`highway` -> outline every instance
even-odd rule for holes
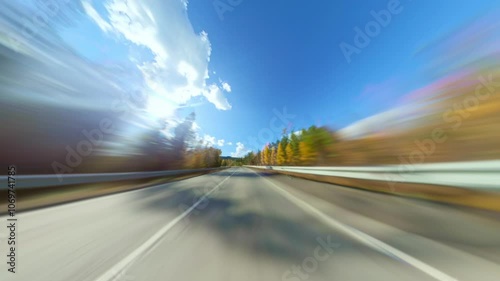
[[[498,281],[500,277],[500,218],[498,214],[418,200],[408,199],[252,170],[248,168],[236,167],[214,173],[134,191],[19,213],[17,224],[17,247],[16,274],[7,272],[6,254],[7,216],[1,217],[0,250],[3,259],[0,271],[0,280],[100,281],[195,280],[215,281],[270,280],[399,280],[487,280]]]

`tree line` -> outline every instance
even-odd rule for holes
[[[247,165],[286,165],[309,166],[356,166],[379,165],[404,165],[408,167],[420,164],[465,161],[500,160],[500,147],[498,143],[500,136],[500,97],[498,93],[500,88],[500,69],[486,58],[463,74],[457,75],[452,72],[447,78],[447,84],[432,84],[413,101],[407,112],[401,112],[398,117],[375,124],[370,129],[355,137],[347,137],[327,127],[312,126],[307,129],[289,133],[284,132],[281,139],[266,145],[260,151],[248,153],[241,161]]]
[[[331,159],[335,157],[336,153],[335,144],[338,142],[334,132],[326,127],[311,126],[307,129],[288,133],[284,130],[282,138],[272,143],[266,144],[263,149],[257,152],[250,152],[242,158],[242,162],[247,165],[299,165],[303,166],[328,164]]]
[[[144,163],[150,163],[152,167],[149,168],[154,170],[171,169],[183,169],[212,168],[221,166],[221,150],[204,145],[201,141],[196,143],[195,135],[193,129],[193,124],[195,120],[195,113],[192,113],[186,117],[184,121],[180,123],[174,128],[172,137],[168,137],[159,131],[152,131],[150,135],[145,134],[143,142],[146,146],[142,153]]]

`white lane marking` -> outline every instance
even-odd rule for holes
[[[116,275],[122,272],[138,258],[150,248],[153,246],[174,226],[191,212],[212,193],[216,190],[238,170],[235,170],[232,174],[227,177],[201,198],[188,209],[180,215],[163,227],[140,246],[98,278],[97,277],[96,281],[106,281],[115,280]]]
[[[289,200],[310,214],[316,217],[321,221],[331,227],[340,230],[364,244],[373,249],[392,258],[397,258],[411,265],[437,280],[444,281],[458,281],[458,279],[454,278],[431,266],[397,249],[363,232],[350,226],[344,224],[328,216],[304,201],[296,197],[276,184],[262,176],[257,172],[253,171],[266,181],[280,193]]]

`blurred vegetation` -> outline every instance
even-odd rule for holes
[[[267,145],[261,151],[248,153],[242,160],[244,164],[249,165],[300,165],[304,166],[313,165],[328,165],[330,160],[336,155],[335,148],[338,141],[333,131],[325,127],[321,127],[311,126],[310,128],[286,134],[285,130],[282,139]]]
[[[347,166],[352,165],[415,164],[445,162],[488,160],[500,159],[500,68],[496,63],[500,58],[478,62],[468,67],[468,71],[451,74],[409,96],[409,106],[401,108],[410,108],[411,112],[401,111],[399,118],[394,118],[385,124],[381,122],[373,124],[364,134],[354,137],[343,136],[341,131],[335,131],[327,127],[318,127],[314,126],[288,134],[284,133],[282,139],[267,145],[260,151],[247,154],[244,159],[244,164],[255,165],[292,165],[309,166],[340,165]]]
[[[0,145],[10,149],[4,151],[4,157],[0,161],[6,165],[15,164],[21,174],[83,173],[129,172],[221,167],[221,150],[204,145],[196,140],[193,130],[194,113],[189,115],[172,129],[172,136],[169,136],[162,131],[155,127],[143,129],[134,140],[114,134],[105,134],[101,132],[102,142],[98,145],[92,145],[90,155],[85,155],[78,152],[78,146],[83,142],[90,143],[88,138],[81,134],[82,128],[91,127],[87,124],[99,124],[99,119],[104,118],[98,115],[93,115],[91,120],[86,119],[84,124],[74,127],[63,124],[58,128],[60,116],[53,111],[39,119],[31,117],[26,120],[16,120],[16,124],[20,124],[23,126],[8,126],[4,129],[9,132],[10,138],[0,138]],[[67,153],[69,148],[74,153]],[[119,126],[117,121],[114,125]]]
[[[196,142],[193,130],[193,123],[195,120],[195,114],[191,113],[184,121],[180,123],[174,128],[172,137],[167,137],[163,132],[156,130],[151,130],[141,136],[142,147],[136,155],[130,155],[126,157],[106,156],[97,156],[91,161],[87,161],[85,170],[88,172],[88,167],[98,161],[105,164],[114,163],[111,167],[113,172],[118,171],[146,171],[163,170],[186,169],[211,168],[221,166],[221,150],[211,147]],[[105,171],[107,167],[98,167],[99,172]],[[121,157],[123,161],[115,161]],[[138,166],[133,164],[129,164],[137,162]]]
[[[373,123],[365,133],[354,136],[346,136],[342,130],[336,131],[328,127],[312,127],[291,132],[284,131],[280,140],[268,144],[259,151],[249,153],[242,158],[222,158],[220,149],[206,146],[196,140],[192,127],[196,117],[193,112],[170,130],[171,135],[156,126],[141,130],[132,138],[114,134],[104,134],[102,145],[94,146],[91,155],[81,157],[81,164],[70,166],[68,162],[68,146],[75,150],[82,141],[88,139],[81,133],[84,128],[94,128],[106,115],[87,114],[84,119],[72,118],[71,111],[59,110],[38,110],[20,105],[16,107],[5,107],[0,115],[11,121],[11,125],[4,127],[5,138],[0,139],[0,144],[3,148],[3,165],[17,164],[22,174],[54,173],[54,161],[68,167],[67,173],[122,172],[206,168],[224,166],[261,165],[336,166],[353,166],[395,164],[412,164],[500,159],[500,69],[497,64],[499,57],[489,61],[477,62],[465,71],[450,74],[410,95],[404,109],[409,108],[408,112],[400,110],[399,116],[385,122]],[[118,129],[129,127],[115,120],[114,124]]]

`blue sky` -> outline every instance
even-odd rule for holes
[[[363,119],[398,106],[404,95],[435,80],[438,74],[428,69],[428,59],[418,52],[498,7],[498,1],[412,1],[408,0],[338,1],[265,1],[261,0],[221,1],[208,0],[128,1],[115,0],[97,1],[84,0],[82,12],[75,26],[61,29],[60,35],[78,54],[95,63],[105,65],[119,65],[128,72],[130,87],[145,93],[149,99],[148,112],[156,117],[179,121],[193,110],[197,114],[196,131],[198,138],[221,148],[224,155],[241,156],[251,149],[256,150],[280,136],[280,127],[300,129],[312,125],[325,125],[340,129]],[[355,47],[356,26],[363,30],[374,18],[372,11],[379,13],[387,10],[391,17],[370,40],[359,52],[351,55],[349,63],[339,45],[343,42]],[[280,117],[285,109],[288,115],[283,122]]]
[[[226,136],[234,141],[242,140],[249,147],[248,139],[254,134],[259,141],[258,131],[268,128],[275,108],[281,110],[285,106],[290,113],[295,115],[293,127],[300,128],[315,124],[342,128],[356,121],[397,105],[399,97],[411,90],[429,82],[433,78],[421,72],[425,63],[414,54],[423,45],[469,22],[497,4],[493,1],[469,4],[464,1],[402,1],[400,2],[401,12],[392,16],[391,20],[359,55],[353,55],[349,65],[338,45],[342,42],[353,44],[355,26],[362,27],[374,19],[370,12],[385,9],[390,1],[316,1],[306,5],[304,1],[244,1],[233,10],[225,12],[223,21],[215,11],[211,1],[191,1],[189,8],[190,19],[196,31],[206,30],[214,47],[211,65],[232,84],[233,92],[227,97],[234,107],[231,111],[218,112],[209,107],[203,107],[196,109],[201,113],[213,116],[224,124],[199,121],[201,126],[216,136]]]

